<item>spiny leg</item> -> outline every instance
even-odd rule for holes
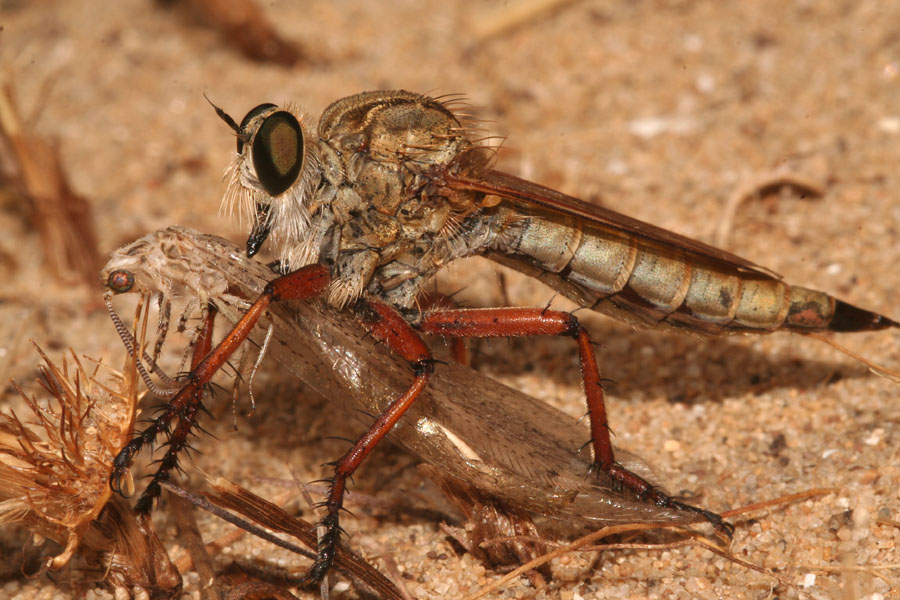
[[[716,514],[675,500],[654,487],[644,479],[628,470],[615,461],[605,405],[602,384],[590,335],[574,315],[565,312],[534,308],[491,308],[481,309],[442,310],[425,314],[418,326],[422,332],[450,337],[500,337],[546,335],[569,336],[576,339],[588,410],[594,459],[593,468],[605,473],[621,488],[628,490],[640,499],[645,499],[659,506],[697,513],[711,523],[717,530],[730,536],[734,528]]]
[[[202,404],[203,388],[198,388],[197,392],[183,396],[178,404],[170,403],[164,413],[167,417],[165,428],[173,417],[177,417],[177,423],[166,444],[166,451],[163,457],[159,460],[157,469],[149,484],[145,488],[135,507],[136,512],[144,514],[151,510],[153,501],[161,492],[161,483],[168,480],[171,470],[178,468],[178,454],[187,447],[191,429],[195,425],[198,412],[204,409]],[[204,357],[208,355],[212,347],[212,337],[217,310],[213,305],[208,305],[194,347],[191,364],[191,372],[198,368]]]
[[[347,480],[406,411],[426,386],[434,367],[434,362],[429,350],[418,334],[394,308],[374,300],[361,300],[353,307],[362,323],[374,337],[409,362],[413,370],[414,378],[409,388],[401,395],[394,399],[369,428],[335,464],[335,470],[325,502],[326,514],[320,523],[325,529],[318,546],[317,558],[304,579],[309,583],[318,582],[326,575],[333,562],[341,531],[339,521]]]
[[[204,391],[214,375],[229,359],[248,337],[271,303],[283,300],[300,300],[319,295],[325,290],[330,280],[328,268],[321,265],[310,265],[276,279],[266,285],[263,292],[220,343],[210,352],[213,314],[208,312],[207,319],[193,355],[191,370],[185,378],[185,384],[146,429],[139,434],[118,453],[113,462],[113,470],[110,477],[110,488],[121,493],[123,482],[134,456],[146,445],[153,443],[160,434],[168,430],[171,420],[177,416],[179,420],[169,440],[166,453],[159,463],[156,473],[136,504],[135,512],[149,513],[155,499],[161,492],[160,482],[167,480],[172,469],[177,468],[178,453],[185,448],[191,430],[196,424],[197,413],[202,406],[201,402]],[[114,291],[129,291],[123,288],[119,289],[109,286]],[[111,281],[117,271],[110,275]]]
[[[300,300],[321,294],[330,282],[327,266],[311,265],[273,280],[217,347],[208,353],[213,320],[211,316],[199,339],[187,382],[150,426],[121,450],[114,460],[114,469],[110,479],[112,490],[118,491],[134,456],[144,445],[152,443],[159,434],[167,430],[171,420],[177,416],[180,421],[170,437],[168,449],[155,476],[139,500],[136,510],[148,512],[161,490],[160,482],[166,480],[170,471],[177,466],[177,453],[183,449],[199,409],[203,391],[217,370],[223,366],[246,339],[271,303],[283,300]],[[412,365],[415,377],[409,389],[389,405],[372,426],[336,464],[335,473],[325,505],[327,512],[321,523],[327,531],[320,541],[317,558],[306,578],[313,581],[322,579],[332,564],[340,535],[339,516],[347,480],[424,389],[433,369],[433,361],[427,346],[401,315],[387,305],[375,302],[361,301],[354,307],[362,322],[376,338],[401,355]]]

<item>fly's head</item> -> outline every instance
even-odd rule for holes
[[[221,109],[213,105],[218,115],[235,131],[237,139],[237,154],[226,172],[227,188],[223,201],[223,211],[237,215],[243,224],[245,218],[253,225],[247,242],[247,252],[250,257],[256,254],[270,235],[278,248],[296,244],[302,241],[310,220],[309,204],[318,181],[318,162],[313,133],[305,126],[303,115],[293,106],[280,107],[269,102],[253,108],[238,124]]]

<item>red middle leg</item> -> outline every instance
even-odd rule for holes
[[[324,504],[327,512],[320,524],[325,527],[325,532],[320,540],[316,559],[305,578],[306,582],[316,582],[322,579],[332,565],[340,535],[339,517],[347,480],[397,422],[425,388],[433,370],[434,362],[430,351],[419,335],[394,308],[374,300],[360,300],[353,308],[362,323],[378,341],[383,343],[410,363],[415,377],[409,388],[400,396],[394,399],[369,428],[335,464],[335,471],[327,498]]]
[[[460,305],[450,296],[436,292],[428,292],[419,295],[417,299],[419,310],[426,314],[436,312],[460,309]],[[450,337],[450,351],[452,359],[458,363],[467,366],[471,366],[471,356],[463,338],[457,337]]]

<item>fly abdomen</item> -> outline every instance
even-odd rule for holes
[[[595,310],[638,325],[655,326],[661,323],[683,305],[689,291],[692,268],[677,255],[662,254],[638,243],[633,243],[634,260],[621,288],[603,297],[589,307]],[[596,276],[597,269],[585,269],[580,275]]]
[[[797,332],[826,330],[838,332],[870,331],[900,327],[900,324],[880,314],[860,308],[826,294],[826,293],[793,285],[791,306],[784,327]]]
[[[822,292],[788,284],[764,273],[724,267],[685,250],[659,246],[639,238],[583,225],[575,219],[520,214],[507,222],[511,224],[496,247],[506,256],[490,255],[496,260],[538,278],[582,306],[640,326],[663,326],[705,334],[738,333],[764,333],[783,329],[800,332],[873,330],[900,326],[886,317],[857,308]]]

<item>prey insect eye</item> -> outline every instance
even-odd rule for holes
[[[112,271],[109,275],[105,286],[115,293],[124,293],[130,291],[134,285],[135,281],[134,274],[129,271],[120,269]]]
[[[264,119],[252,141],[251,155],[258,179],[267,193],[273,196],[280,195],[294,184],[302,168],[304,155],[302,127],[296,117],[287,111],[277,111]]]

